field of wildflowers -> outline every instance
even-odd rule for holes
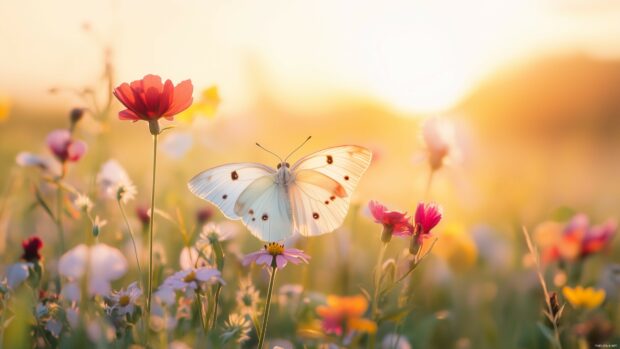
[[[582,155],[558,160],[528,139],[529,131],[509,126],[503,132],[476,118],[486,110],[474,102],[464,106],[474,117],[455,113],[425,113],[409,118],[379,104],[347,98],[327,111],[308,107],[301,118],[288,115],[292,107],[276,103],[265,93],[249,112],[231,112],[229,99],[218,84],[198,84],[192,76],[176,80],[154,70],[120,79],[110,46],[102,45],[103,73],[88,85],[76,88],[50,84],[46,98],[60,98],[60,107],[44,109],[26,108],[0,93],[0,311],[0,348],[364,348],[375,349],[447,348],[464,349],[509,348],[616,348],[620,343],[620,263],[617,241],[617,156],[619,128],[608,122],[607,136],[572,142],[569,152]],[[563,168],[539,165],[548,162]],[[89,24],[82,31],[93,34]]]

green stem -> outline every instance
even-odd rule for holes
[[[382,264],[383,260],[387,247],[387,242],[382,244],[375,268],[374,279],[374,289],[372,302],[371,315],[372,318],[375,319],[377,315],[378,311],[378,298],[380,287],[381,276]]]
[[[277,266],[275,266],[275,256],[274,261],[272,267],[268,289],[267,297],[266,301],[265,310],[259,337],[259,342],[257,348],[262,349],[263,347],[268,321],[269,314],[274,283],[277,270]]]
[[[207,325],[205,321],[204,310],[201,294],[201,292],[197,290],[196,294],[197,302],[198,300],[199,311],[199,315],[201,323],[203,329],[205,334],[206,334],[208,330]]]
[[[123,218],[124,222],[129,233],[129,234],[133,247],[136,260],[137,266],[139,272],[140,278],[139,276],[140,284],[140,285],[143,290],[143,279],[144,275],[142,274],[137,247],[134,237],[134,234],[130,224],[129,223],[127,218],[126,213],[120,199],[116,199]]]
[[[151,309],[152,285],[153,281],[153,233],[154,227],[155,205],[155,195],[156,173],[157,151],[157,139],[158,135],[155,133],[153,136],[153,150],[152,173],[151,203],[150,217],[149,232],[149,259],[148,282],[147,288],[146,311],[146,317],[145,321],[149,321],[150,317]],[[147,331],[147,339],[148,337],[148,329]]]
[[[216,324],[218,309],[218,304],[219,298],[221,291],[221,286],[223,286],[219,283],[218,282],[214,299],[214,308],[211,326],[210,327],[212,331],[215,328]]]
[[[58,231],[59,237],[60,251],[59,256],[63,254],[65,250],[64,228],[63,226],[62,217],[64,208],[63,207],[63,198],[62,187],[58,183],[57,194],[57,204],[56,223]]]

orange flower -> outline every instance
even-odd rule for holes
[[[327,305],[320,306],[315,309],[317,313],[322,319],[322,326],[325,332],[340,335],[347,333],[354,330],[372,333],[376,332],[377,326],[375,322],[367,319],[362,318],[368,307],[368,302],[366,298],[361,295],[340,297],[340,296],[331,295],[327,297]]]

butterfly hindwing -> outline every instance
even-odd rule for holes
[[[190,180],[188,184],[190,191],[199,197],[212,203],[219,207],[225,216],[230,219],[238,219],[242,216],[235,213],[235,205],[241,193],[257,179],[267,176],[273,176],[275,170],[258,163],[234,163],[220,166],[201,172]]]
[[[292,235],[293,231],[292,215],[290,202],[285,186],[279,185],[276,182],[275,176],[266,176],[256,180],[245,189],[238,198],[235,208],[236,214],[242,217],[243,221],[251,232],[253,234],[263,241],[280,241]]]
[[[327,149],[313,154],[298,161],[292,168],[293,181],[289,188],[289,194],[296,230],[303,235],[318,235],[330,232],[342,225],[348,211],[351,196],[359,180],[370,164],[372,153],[363,147],[355,146],[342,146]]]

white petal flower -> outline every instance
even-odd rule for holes
[[[60,274],[72,280],[80,279],[83,276],[87,266],[89,266],[89,273],[88,277],[89,285],[89,294],[105,295],[109,293],[110,289],[110,282],[119,278],[126,273],[128,266],[127,260],[121,252],[117,249],[101,243],[90,247],[83,244],[79,245],[68,251],[60,258],[58,269]]]
[[[137,192],[136,188],[125,170],[118,161],[111,159],[102,165],[101,169],[97,176],[97,182],[100,187],[103,194],[109,199],[116,200],[120,197],[124,204],[130,200],[134,199]]]
[[[224,283],[220,273],[217,269],[206,267],[201,268],[184,270],[175,273],[164,281],[164,285],[176,290],[193,290],[199,287],[201,283],[213,283],[217,282]]]
[[[7,285],[10,289],[14,289],[21,285],[29,276],[29,272],[28,263],[19,263],[11,264],[7,269],[6,277]]]
[[[138,301],[142,294],[142,290],[138,287],[137,282],[134,282],[125,289],[121,289],[119,292],[114,292],[106,298],[110,301],[111,305],[107,310],[109,314],[112,314],[115,310],[120,316],[124,316],[126,314],[132,314]]]
[[[86,212],[90,212],[93,206],[93,204],[89,197],[87,195],[79,193],[75,199],[74,200],[74,206],[80,210]]]
[[[203,228],[199,238],[199,245],[203,245],[208,244],[212,241],[216,240],[219,241],[224,241],[232,239],[236,235],[237,231],[237,225],[231,222],[225,222],[230,224],[224,224],[219,225],[212,222],[209,222],[203,226]]]
[[[20,152],[16,157],[16,162],[19,166],[24,167],[37,167],[46,172],[52,175],[56,175],[56,176],[61,174],[61,167],[60,163],[53,158],[49,156],[42,156],[28,152]]]
[[[160,301],[162,303],[167,305],[171,305],[175,303],[176,297],[175,290],[173,289],[169,286],[164,284],[159,287],[154,293],[154,297]]]

